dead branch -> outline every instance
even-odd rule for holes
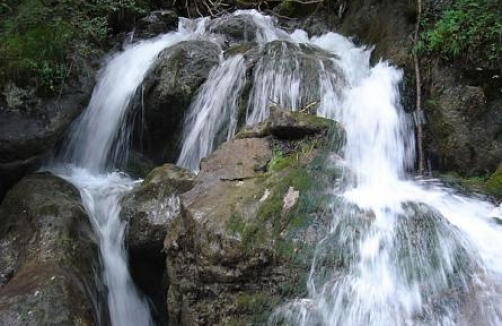
[[[414,68],[415,72],[416,86],[416,100],[415,117],[417,117],[415,120],[415,124],[417,132],[417,136],[418,164],[418,172],[423,174],[424,170],[424,164],[423,141],[423,119],[419,118],[423,116],[423,113],[421,105],[421,81],[419,61],[417,51],[413,51]],[[417,0],[417,19],[415,27],[413,40],[415,48],[418,43],[419,39],[420,26],[422,13],[422,0]]]

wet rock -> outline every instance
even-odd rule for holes
[[[287,298],[292,298],[304,295],[307,275],[315,243],[326,233],[328,223],[320,208],[325,204],[323,193],[329,183],[339,176],[339,170],[329,171],[315,168],[321,156],[317,150],[312,153],[292,153],[280,158],[274,139],[251,138],[234,140],[222,145],[202,163],[195,188],[181,195],[181,212],[173,221],[165,239],[166,262],[169,287],[167,298],[170,325],[227,325],[264,324],[273,308]]]
[[[153,162],[147,157],[141,153],[135,150],[131,150],[128,155],[126,160],[120,168],[122,170],[126,172],[130,175],[136,178],[145,178],[157,165]]]
[[[179,212],[179,200],[177,196],[182,193],[187,191],[193,187],[195,180],[195,175],[193,172],[183,169],[171,164],[166,164],[152,170],[140,185],[124,197],[122,204],[121,218],[128,221],[129,228],[126,241],[130,250],[156,250],[160,253],[167,230],[170,222]]]
[[[166,164],[152,170],[145,178],[143,182],[123,199],[122,204],[121,218],[129,222],[126,238],[130,260],[130,266],[132,277],[143,292],[152,300],[153,305],[152,314],[158,325],[167,325],[167,314],[165,302],[165,295],[167,291],[167,286],[165,278],[165,255],[162,251],[164,239],[172,221],[180,213],[179,194],[187,191],[193,187],[195,179],[194,173],[172,165]]]
[[[2,280],[0,287],[0,325],[96,325],[102,322],[107,323],[106,309],[102,307],[104,291],[103,286],[96,278],[95,274],[98,269],[98,251],[91,226],[80,201],[79,193],[73,186],[59,178],[46,173],[31,174],[21,180],[7,195],[0,208],[0,273]]]
[[[303,110],[310,113],[316,113],[320,102],[320,76],[326,74],[329,78],[330,86],[336,94],[340,93],[345,84],[345,77],[342,71],[335,62],[336,55],[316,47],[303,44],[296,44],[285,41],[275,41],[264,44],[261,58],[257,61],[253,71],[254,82],[250,94],[250,103],[247,109],[249,117],[253,122],[262,121],[268,116],[268,108],[273,104],[292,110]],[[281,88],[274,86],[281,84]]]
[[[175,11],[171,10],[157,10],[149,13],[147,16],[140,19],[135,27],[134,34],[135,38],[143,39],[159,35],[160,34],[166,33],[176,28],[178,21],[178,17]]]
[[[256,43],[247,43],[235,45],[228,48],[224,53],[225,59],[233,56],[239,54],[243,55],[243,56],[246,61],[246,65],[248,68],[253,67],[257,60],[258,60],[261,53],[260,46]]]
[[[317,134],[322,135],[327,135],[329,131],[337,128],[337,122],[307,113],[292,111],[286,111],[274,106],[270,108],[270,115],[265,121],[254,126],[244,128],[236,136],[236,138],[247,138],[273,136],[280,139],[300,139],[308,136]]]
[[[464,245],[464,239],[441,213],[425,204],[408,202],[402,204],[402,212],[397,218],[396,241],[399,245],[392,253],[392,260],[397,262],[400,280],[409,286],[419,284],[423,300],[427,306],[417,318],[427,325],[437,324],[453,313],[457,316],[469,315],[477,309],[482,309],[480,298],[474,299],[480,290],[475,284],[477,263]],[[479,325],[486,325],[480,319]]]
[[[214,20],[209,28],[213,33],[221,34],[225,36],[229,44],[244,43],[254,42],[256,39],[256,35],[258,28],[251,15],[233,15],[224,17]]]
[[[143,101],[138,103],[144,103],[143,112],[143,126],[137,126],[135,148],[157,163],[173,162],[177,159],[178,143],[182,134],[184,116],[197,90],[206,79],[211,69],[219,63],[220,48],[213,43],[206,41],[186,41],[173,46],[163,51],[159,56],[158,62],[146,78],[142,90]]]
[[[89,85],[74,89],[69,93],[63,93],[60,99],[46,100],[36,97],[33,90],[22,89],[12,84],[8,84],[0,95],[0,201],[8,189],[28,171],[34,168],[43,156],[61,139],[71,123],[86,105],[91,91]]]
[[[495,170],[500,162],[502,151],[502,101],[496,97],[487,95],[482,87],[466,85],[460,81],[453,70],[437,66],[433,69],[432,77],[435,81],[431,90],[431,99],[426,104],[428,123],[426,127],[429,132],[428,151],[433,160],[434,165],[443,170],[456,171],[464,175],[483,174]]]

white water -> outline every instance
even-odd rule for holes
[[[266,119],[270,102],[296,111],[311,103],[302,96],[302,74],[300,62],[304,49],[299,44],[318,47],[338,57],[322,55],[316,62],[318,69],[318,115],[341,121],[348,133],[344,154],[347,182],[335,189],[333,207],[332,231],[318,246],[308,282],[309,296],[291,302],[278,309],[270,320],[271,324],[284,319],[294,325],[378,326],[383,325],[474,325],[502,325],[500,289],[502,273],[502,230],[490,219],[494,206],[478,199],[461,197],[438,183],[405,180],[414,159],[413,131],[409,128],[399,101],[398,85],[403,73],[385,62],[369,67],[370,50],[356,46],[346,38],[333,33],[310,39],[302,30],[289,34],[273,26],[273,19],[251,11],[236,14],[250,14],[258,26],[257,41],[263,46],[272,41],[283,40],[291,42],[269,62],[259,62],[255,71],[253,88],[247,105],[247,125]],[[183,40],[207,36],[207,19],[196,22],[184,21],[178,32],[165,35],[155,40],[136,44],[110,59],[102,73],[86,113],[74,127],[60,160],[52,170],[78,187],[99,239],[112,326],[145,326],[153,324],[146,303],[137,292],[129,275],[123,241],[124,225],[119,219],[121,197],[133,187],[134,181],[122,174],[105,172],[121,155],[125,155],[128,147],[128,128],[123,123],[130,100],[159,52],[164,48]],[[183,155],[178,164],[196,168],[197,162],[220,142],[234,135],[244,71],[242,58],[238,56],[223,61],[211,74],[191,108]],[[347,249],[347,262],[344,270],[327,264],[340,248]],[[438,300],[447,293],[455,299],[464,298],[457,306]],[[432,223],[432,229],[407,230],[423,220]],[[458,269],[458,256],[465,256],[464,269]],[[289,47],[298,54],[288,59]],[[410,258],[401,257],[403,251],[408,252]],[[449,294],[453,289],[462,293]]]
[[[270,319],[270,324],[350,326],[392,325],[502,325],[502,297],[500,287],[502,279],[502,229],[491,219],[495,206],[479,199],[463,197],[435,181],[410,180],[408,175],[415,160],[413,131],[400,104],[398,85],[402,79],[402,72],[383,61],[370,68],[369,60],[372,49],[355,46],[348,38],[332,33],[310,39],[301,30],[289,34],[273,26],[272,20],[250,11],[258,26],[257,39],[265,50],[270,42],[284,40],[268,60],[260,59],[255,69],[252,89],[247,105],[247,124],[254,124],[266,119],[270,104],[276,104],[295,111],[307,105],[302,90],[301,44],[318,47],[337,56],[327,60],[325,55],[319,54],[317,114],[340,121],[347,131],[347,141],[344,151],[345,182],[334,189],[333,220],[330,234],[318,244],[308,283],[309,297],[292,301],[278,309]],[[221,121],[191,124],[187,135],[209,135],[203,128],[210,128]],[[211,115],[207,110],[218,112],[220,106],[193,105],[191,113],[193,121],[199,106],[202,115]],[[333,267],[329,264],[340,250],[345,250],[346,265]],[[210,144],[203,155],[194,155],[191,166],[216,145]],[[209,101],[211,93],[203,93],[197,99],[202,103]],[[238,105],[238,99],[226,99],[234,105]],[[210,89],[212,81],[208,81],[203,89]]]
[[[98,238],[102,265],[102,276],[108,292],[108,302],[112,326],[149,326],[154,324],[150,315],[148,302],[140,295],[133,282],[128,269],[127,256],[124,246],[124,233],[125,225],[119,216],[121,207],[120,202],[123,196],[133,188],[135,181],[123,173],[106,171],[114,168],[115,164],[127,156],[131,126],[125,124],[130,101],[145,77],[150,67],[163,49],[183,41],[201,37],[205,31],[208,18],[194,21],[181,19],[178,31],[163,35],[155,39],[131,45],[123,51],[109,58],[99,76],[98,81],[87,109],[74,125],[59,157],[49,170],[74,184],[80,191],[83,204],[90,218]]]
[[[214,144],[229,140],[234,137],[237,126],[238,104],[238,100],[245,82],[245,63],[242,55],[237,55],[224,61],[216,68],[211,71],[207,80],[191,106],[186,120],[183,146],[177,164],[197,172],[200,159],[211,153],[214,148]]]

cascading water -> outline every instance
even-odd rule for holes
[[[185,133],[183,145],[177,164],[193,170],[198,170],[199,161],[203,157],[207,156],[214,148],[214,143],[220,143],[233,137],[237,128],[238,100],[245,82],[245,64],[244,59],[241,55],[237,55],[226,60],[219,65],[216,69],[212,70],[200,93],[190,107],[185,128]]]
[[[195,169],[200,159],[210,153],[217,144],[234,136],[237,125],[239,107],[246,108],[246,124],[251,125],[266,119],[271,104],[294,110],[305,110],[314,104],[318,115],[340,121],[346,129],[347,141],[344,151],[345,178],[334,189],[331,210],[333,217],[331,232],[318,244],[308,283],[309,296],[283,305],[271,317],[270,324],[359,326],[366,325],[470,325],[502,325],[501,298],[498,288],[502,280],[502,231],[489,219],[493,206],[477,199],[462,197],[434,182],[405,180],[414,159],[413,133],[399,104],[398,86],[403,73],[383,61],[370,68],[369,61],[371,50],[355,46],[348,38],[332,33],[310,39],[304,31],[288,33],[274,26],[273,20],[254,11],[239,11],[233,15],[250,15],[257,26],[256,39],[263,57],[257,61],[247,103],[240,103],[247,72],[244,58],[238,54],[223,60],[211,73],[190,109],[182,152],[178,164]],[[120,198],[134,186],[135,181],[120,172],[107,173],[121,157],[127,154],[129,129],[124,122],[129,103],[148,70],[161,50],[182,41],[209,35],[208,25],[209,19],[195,21],[181,20],[179,31],[133,45],[110,59],[102,72],[88,108],[73,129],[59,159],[50,169],[78,187],[99,239],[111,319],[113,326],[153,326],[147,303],[140,297],[129,275],[123,242],[124,224],[119,220]]]
[[[414,141],[413,130],[400,104],[398,88],[403,72],[382,61],[371,68],[369,62],[371,49],[355,46],[348,38],[332,33],[310,39],[302,30],[289,34],[273,26],[270,20],[254,12],[237,12],[251,15],[258,26],[256,38],[264,55],[256,64],[251,92],[247,104],[246,124],[252,125],[266,118],[271,103],[292,110],[304,109],[314,100],[318,115],[340,121],[346,130],[347,138],[342,166],[345,170],[345,177],[334,189],[331,210],[333,220],[330,233],[318,244],[308,283],[309,296],[283,305],[271,317],[269,323],[273,325],[337,325],[350,326],[383,325],[502,325],[502,296],[499,288],[502,280],[502,252],[498,249],[502,239],[502,230],[490,218],[494,206],[481,200],[463,197],[435,181],[405,179],[414,162]],[[222,105],[198,105],[192,107],[189,127],[185,139],[195,140],[199,135],[217,135],[208,131],[222,122],[216,120],[206,124],[192,122],[212,114],[207,111],[221,112]],[[214,137],[210,140],[204,138],[206,152],[194,153],[192,162],[197,162],[213,148]],[[197,103],[210,103],[211,93],[201,92]],[[315,67],[314,79],[305,69],[308,65]],[[203,87],[210,90],[216,80],[209,79]],[[218,80],[232,81],[231,76],[218,75]],[[238,72],[227,70],[233,77],[234,89]],[[189,152],[194,143],[185,140],[185,147]],[[236,97],[224,102],[241,105]],[[181,160],[180,165],[193,166]],[[306,83],[308,90],[301,91]],[[302,98],[314,94],[314,98]]]
[[[80,190],[83,203],[90,217],[98,238],[103,269],[103,278],[108,291],[108,302],[112,326],[145,326],[154,325],[150,313],[147,301],[141,297],[133,282],[128,270],[127,257],[123,242],[125,226],[119,217],[121,198],[133,188],[135,181],[123,173],[106,171],[114,168],[115,163],[127,156],[130,128],[125,123],[125,118],[131,99],[160,52],[166,48],[182,41],[199,38],[206,29],[207,18],[193,21],[181,19],[178,31],[164,35],[156,39],[133,44],[124,51],[110,58],[101,72],[88,108],[73,127],[58,159],[48,169],[72,183]]]

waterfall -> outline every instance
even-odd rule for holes
[[[333,204],[328,208],[333,216],[330,232],[317,246],[308,281],[308,297],[296,299],[281,306],[271,315],[270,325],[324,325],[328,326],[407,325],[447,326],[452,325],[502,325],[502,293],[500,287],[502,279],[502,231],[491,218],[494,207],[481,199],[464,197],[435,180],[414,180],[410,174],[415,160],[414,131],[402,107],[398,88],[404,73],[386,61],[370,66],[371,48],[356,45],[349,39],[335,33],[309,38],[303,30],[288,33],[274,26],[273,21],[255,12],[242,11],[237,14],[251,15],[257,24],[256,41],[260,44],[261,54],[253,71],[253,81],[246,107],[246,124],[252,125],[266,119],[271,103],[292,110],[299,110],[315,101],[318,115],[341,122],[347,134],[342,165],[345,175],[342,183],[333,187]],[[242,85],[239,69],[225,69],[223,63],[207,81],[191,109],[180,165],[193,167],[218,144],[216,129],[223,128],[222,121],[236,121],[219,112],[231,112],[243,104],[239,92],[228,92],[224,103],[216,103],[208,90],[225,80],[225,89],[239,89]],[[186,159],[186,151],[192,151],[190,163]],[[204,139],[203,135],[212,135],[211,139]],[[308,73],[314,67],[315,73]]]
[[[123,172],[107,172],[114,169],[116,164],[127,157],[129,146],[129,139],[131,126],[127,125],[126,117],[130,102],[146,75],[150,67],[163,49],[183,41],[197,38],[204,34],[206,29],[207,19],[191,20],[182,19],[176,32],[169,33],[152,40],[144,41],[130,45],[123,51],[110,57],[98,77],[98,81],[87,109],[73,126],[58,158],[48,169],[76,186],[80,191],[83,204],[90,218],[98,239],[102,266],[102,276],[108,292],[108,302],[112,326],[145,326],[154,325],[149,309],[148,302],[140,295],[133,282],[128,269],[127,256],[124,244],[124,235],[125,225],[119,216],[121,208],[120,202],[123,196],[131,190],[136,182]]]
[[[309,38],[304,31],[285,32],[274,25],[274,20],[255,11],[238,11],[233,15],[249,15],[257,25],[255,41],[259,44],[260,56],[252,72],[252,84],[247,98],[243,97],[249,71],[243,55],[229,56],[213,69],[191,105],[186,121],[183,144],[178,164],[196,170],[200,159],[208,155],[220,143],[233,137],[237,129],[240,111],[245,111],[243,124],[252,125],[264,120],[272,103],[291,110],[302,110],[313,105],[318,115],[340,121],[346,129],[347,142],[343,151],[344,183],[333,187],[332,221],[330,232],[317,246],[308,281],[308,296],[284,304],[273,313],[269,322],[273,325],[379,326],[418,325],[502,325],[502,292],[499,288],[502,280],[502,230],[491,219],[492,205],[479,199],[460,196],[437,181],[413,180],[409,174],[414,161],[414,135],[400,102],[399,86],[403,72],[384,61],[370,66],[371,48],[356,46],[348,39],[335,33]],[[119,218],[121,199],[137,182],[122,172],[111,172],[128,153],[130,128],[125,120],[131,99],[160,52],[164,49],[185,40],[207,37],[209,19],[182,20],[178,31],[128,46],[125,50],[109,58],[100,74],[88,108],[73,126],[57,160],[49,169],[77,186],[98,238],[112,326],[153,326],[147,301],[138,293],[129,274],[123,240],[125,224]],[[332,266],[341,249],[344,257],[339,265]],[[477,315],[467,315],[465,306],[471,306],[471,311],[482,311]]]
[[[238,55],[228,58],[216,68],[211,71],[207,80],[189,109],[185,130],[183,145],[177,164],[195,171],[198,167],[200,159],[210,154],[214,148],[214,144],[229,140],[234,137],[237,126],[238,112],[238,100],[245,82],[245,65],[243,55]]]

